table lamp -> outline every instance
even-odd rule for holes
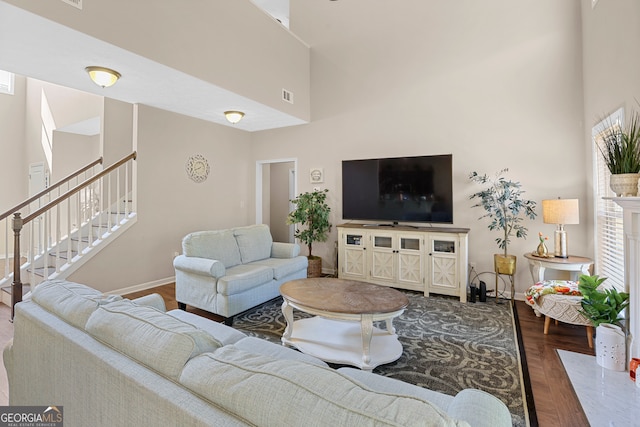
[[[568,258],[567,245],[567,236],[563,226],[566,224],[579,224],[579,203],[578,199],[551,199],[551,200],[542,200],[543,222],[549,224],[557,224],[557,228],[554,234],[554,256],[561,258]]]

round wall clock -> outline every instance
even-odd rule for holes
[[[206,158],[200,154],[196,154],[189,157],[186,164],[186,170],[188,177],[197,183],[204,182],[207,178],[210,171],[210,167],[208,162]]]

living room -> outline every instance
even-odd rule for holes
[[[522,184],[528,198],[538,201],[559,197],[580,199],[580,225],[568,226],[571,253],[587,256],[593,255],[591,126],[602,116],[622,105],[633,107],[636,82],[631,79],[633,66],[611,69],[620,44],[612,41],[633,39],[622,30],[633,26],[616,24],[632,18],[633,3],[597,5],[547,1],[515,5],[497,1],[494,8],[470,4],[458,5],[436,2],[411,4],[411,13],[401,14],[388,4],[365,9],[366,20],[359,19],[359,7],[336,2],[304,7],[291,3],[291,30],[311,47],[311,78],[312,118],[309,124],[249,133],[139,104],[137,130],[139,204],[140,218],[136,229],[106,249],[99,260],[90,264],[71,279],[92,281],[99,290],[110,291],[142,284],[162,283],[174,275],[171,261],[182,237],[191,230],[222,228],[255,222],[255,165],[257,161],[297,158],[298,192],[310,191],[313,186],[306,177],[310,168],[324,168],[324,188],[328,189],[334,224],[341,223],[340,161],[350,159],[453,153],[455,226],[470,228],[469,259],[481,271],[491,271],[494,235],[480,222],[467,197],[475,190],[467,177],[472,170],[491,174],[507,167],[511,177]],[[108,98],[109,90],[103,90],[106,106],[105,133],[118,132],[117,144],[126,145],[121,119],[115,125],[108,117],[127,117],[133,106]],[[186,177],[183,164],[194,153],[204,154],[212,166],[209,180],[197,186]],[[539,218],[529,223],[530,237],[513,241],[512,252],[517,255],[534,250],[537,231],[550,235],[555,227]],[[325,259],[324,269],[333,270],[335,228],[328,242],[317,249]],[[521,295],[530,282],[525,268],[519,268],[515,291]],[[21,166],[42,159],[36,150],[17,153]],[[4,182],[17,171],[10,169],[2,171]],[[26,194],[26,182],[21,183],[22,194]],[[121,265],[116,273],[110,266]]]
[[[454,226],[469,228],[469,259],[479,271],[492,270],[495,237],[478,218],[467,197],[475,191],[467,176],[472,171],[492,173],[508,166],[510,176],[521,182],[528,198],[538,201],[559,197],[580,199],[580,224],[568,226],[570,253],[594,257],[593,192],[591,128],[598,119],[622,106],[633,109],[640,88],[638,59],[627,55],[631,40],[639,40],[637,21],[640,7],[633,0],[567,1],[485,2],[411,1],[398,4],[368,1],[305,2],[291,1],[290,30],[310,47],[310,119],[303,125],[250,132],[144,105],[136,105],[135,147],[138,152],[138,224],[70,278],[105,292],[136,290],[170,282],[175,273],[171,262],[183,236],[194,230],[227,228],[256,222],[255,162],[297,158],[298,192],[310,191],[314,185],[307,179],[310,168],[322,168],[335,224],[341,223],[341,160],[351,159],[452,153],[454,161]],[[527,223],[530,237],[513,241],[510,251],[520,258],[515,291],[520,298],[532,281],[522,255],[537,246],[537,231],[551,236],[555,226],[543,223],[541,216]],[[23,150],[3,133],[3,144],[11,144],[21,171],[9,166],[0,171],[3,182],[15,182],[29,164],[42,158],[34,149],[40,142],[27,139]],[[110,134],[135,127],[110,118],[132,117],[133,105],[110,98],[105,88],[105,141],[112,141]],[[195,152],[208,158],[212,172],[203,184],[194,184],[184,173],[184,163]],[[335,227],[327,244],[317,246],[327,272],[334,270]],[[204,55],[203,43],[180,47],[193,56]],[[145,32],[139,27],[131,31],[118,27],[124,38]],[[24,196],[27,192],[26,180],[15,185]],[[0,70],[12,68],[0,55]],[[43,79],[35,72],[22,74]],[[11,37],[1,32],[3,43]],[[155,20],[146,25],[163,25]],[[20,7],[22,2],[6,1]]]

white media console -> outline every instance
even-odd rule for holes
[[[467,301],[468,249],[468,237],[469,229],[440,227],[418,227],[398,225],[348,224],[338,225],[338,278],[366,281],[370,283],[423,292],[426,297],[431,293],[457,296],[462,303]]]

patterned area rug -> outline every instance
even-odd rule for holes
[[[484,303],[460,303],[458,299],[436,296],[425,298],[422,293],[403,291],[409,299],[409,306],[403,315],[395,319],[393,323],[403,347],[403,355],[395,362],[377,367],[373,372],[447,394],[452,395],[465,388],[476,388],[489,392],[503,401],[512,413],[513,426],[528,426],[528,419],[520,358],[511,305],[506,302],[497,305],[493,299]],[[277,298],[234,318],[234,328],[279,344],[286,324],[281,308],[282,298]],[[294,310],[294,319],[311,317],[307,314]],[[383,324],[377,326],[384,330]]]

